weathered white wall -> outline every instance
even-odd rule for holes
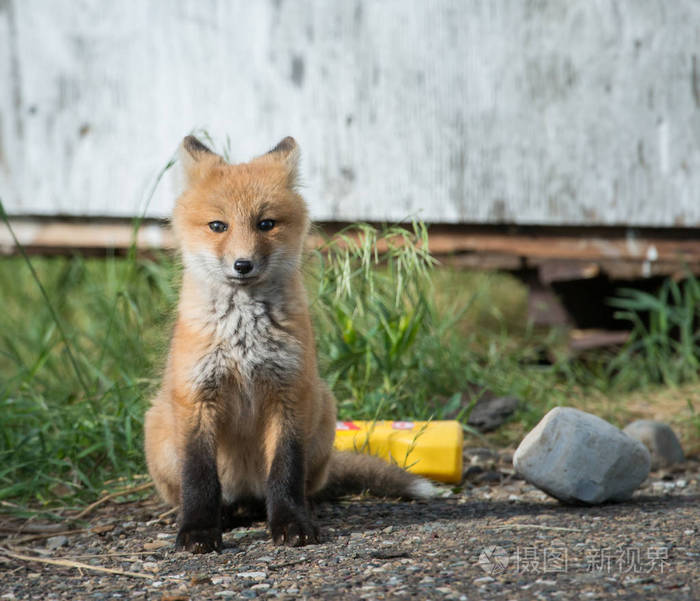
[[[302,146],[305,189],[315,219],[401,219],[411,215],[442,222],[577,224],[700,225],[700,3],[695,0],[555,0],[496,2],[489,0],[340,0],[118,0],[0,0],[0,191],[12,214],[133,215],[138,211],[146,188],[182,137],[193,128],[205,127],[221,145],[229,138],[232,159],[244,160],[269,148],[285,135],[294,135]],[[173,195],[166,184],[149,207],[150,216],[169,215]]]

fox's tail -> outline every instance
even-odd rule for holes
[[[334,498],[344,495],[367,492],[375,496],[411,499],[426,499],[437,495],[438,489],[426,479],[408,472],[393,464],[388,463],[378,457],[352,452],[334,450],[331,455],[329,475],[327,483],[322,490],[314,496],[321,499]]]

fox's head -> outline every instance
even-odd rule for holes
[[[216,285],[221,284],[240,287],[282,282],[297,270],[309,221],[305,202],[295,190],[299,152],[295,140],[290,137],[285,138],[269,152],[247,163],[231,165],[193,136],[187,136],[181,144],[180,153],[185,180],[184,191],[177,201],[173,217],[173,226],[182,251],[185,267],[201,279]]]

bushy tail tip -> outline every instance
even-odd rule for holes
[[[377,457],[358,453],[339,451],[334,451],[331,457],[329,475],[326,486],[315,496],[319,498],[333,498],[349,494],[356,494],[367,492],[375,496],[409,499],[429,499],[439,494],[439,489],[426,479],[408,472]]]

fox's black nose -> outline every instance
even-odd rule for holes
[[[234,268],[238,273],[242,274],[246,274],[250,272],[253,268],[253,264],[250,260],[239,259],[234,262]]]

